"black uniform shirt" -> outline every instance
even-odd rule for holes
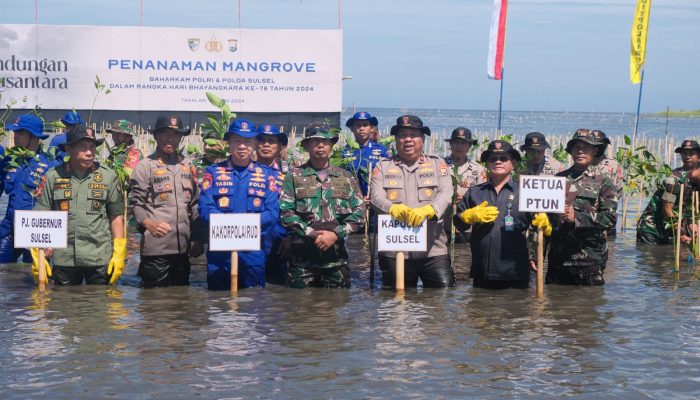
[[[529,226],[532,218],[531,213],[518,212],[518,182],[510,178],[497,195],[491,180],[473,187],[458,205],[457,216],[467,209],[474,207],[485,201],[490,205],[498,208],[499,214],[495,221],[491,223],[475,223],[472,227],[471,241],[472,263],[470,275],[473,279],[488,280],[529,281],[529,261],[527,244],[525,233]],[[513,231],[506,231],[505,221],[509,211],[513,219]],[[454,220],[458,228],[463,229],[469,228],[456,216]]]

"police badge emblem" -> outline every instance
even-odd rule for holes
[[[228,50],[233,53],[237,51],[237,44],[238,40],[236,39],[228,39]]]
[[[189,38],[188,41],[188,45],[190,49],[190,50],[194,52],[198,50],[200,43],[200,39],[198,38]]]

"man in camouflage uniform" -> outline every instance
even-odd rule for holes
[[[191,160],[178,153],[178,146],[183,137],[190,134],[190,128],[183,128],[180,118],[170,115],[160,115],[157,119],[155,127],[151,132],[156,139],[156,151],[138,163],[131,177],[130,184],[131,194],[130,207],[141,235],[141,261],[138,272],[145,288],[178,285],[189,285],[190,266],[189,251],[201,253],[202,249],[199,238],[191,238],[191,227],[198,219],[198,202],[199,192],[195,177],[196,170]]]
[[[664,187],[656,190],[637,223],[637,242],[653,244],[672,244],[674,233],[671,227],[666,228],[666,223],[675,217],[673,213],[679,209],[680,186],[685,182],[683,222],[681,233],[681,241],[688,244],[692,239],[692,202],[692,194],[698,190],[698,179],[693,177],[699,173],[698,166],[700,151],[700,146],[696,140],[685,140],[674,151],[681,156],[682,166],[673,170],[672,176],[666,179]]]
[[[134,131],[134,125],[130,122],[126,120],[117,120],[106,131],[112,135],[112,139],[114,144],[114,148],[122,147],[119,150],[110,154],[109,159],[116,165],[121,165],[130,176],[137,164],[143,157],[142,153],[136,146],[133,139]]]
[[[428,252],[407,252],[405,264],[405,287],[416,287],[419,277],[425,287],[446,287],[455,285],[454,274],[448,254],[447,237],[444,231],[444,218],[452,204],[453,188],[448,166],[442,159],[423,153],[425,135],[430,135],[430,131],[417,116],[405,115],[398,118],[396,124],[391,129],[391,134],[395,136],[397,154],[390,159],[380,161],[374,170],[371,182],[371,205],[380,212],[391,214],[393,218],[407,223],[412,226],[419,226],[427,219]],[[380,253],[379,260],[384,286],[395,287],[396,253]]]
[[[360,230],[364,225],[365,205],[357,182],[347,171],[329,164],[332,147],[338,140],[338,136],[332,132],[327,124],[314,122],[307,129],[301,144],[309,154],[309,161],[302,165],[294,168],[285,177],[279,203],[282,224],[286,227],[290,235],[285,241],[291,258],[287,278],[287,287],[303,288],[308,286],[329,287],[351,287],[347,254],[344,241],[347,236]]]
[[[477,162],[470,159],[468,155],[472,146],[477,144],[477,140],[472,138],[472,133],[468,128],[462,127],[458,127],[452,131],[450,138],[445,140],[450,146],[451,154],[444,159],[450,171],[453,185],[453,205],[449,209],[444,219],[446,233],[451,236],[452,232],[452,218],[454,214],[456,205],[460,202],[470,187],[486,182],[487,178],[486,169]],[[456,233],[455,242],[462,242],[467,241],[462,237],[462,233]]]
[[[525,138],[525,142],[519,149],[525,152],[526,166],[527,168],[523,175],[555,175],[564,170],[564,166],[557,160],[546,155],[546,150],[551,148],[544,135],[539,132],[529,132]]]
[[[572,157],[574,166],[556,175],[567,177],[567,184],[565,213],[550,215],[554,229],[549,256],[549,265],[546,277],[546,283],[582,285],[604,285],[603,271],[607,260],[607,246],[605,231],[614,226],[617,218],[617,198],[615,188],[609,177],[601,173],[593,163],[594,157],[605,147],[605,142],[586,129],[579,129],[567,144],[566,150]]]

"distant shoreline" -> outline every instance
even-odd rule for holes
[[[672,110],[668,112],[668,116],[671,117],[693,117],[700,116],[700,109],[696,110],[693,110],[689,111],[681,110],[675,111],[677,110]],[[657,116],[661,116],[663,117],[667,115],[667,111],[663,111],[661,112],[657,112],[656,114]]]

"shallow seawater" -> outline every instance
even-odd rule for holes
[[[235,298],[227,292],[207,292],[204,260],[194,262],[191,286],[145,290],[138,287],[137,257],[132,258],[120,283],[112,287],[51,287],[43,293],[35,288],[27,264],[0,264],[0,361],[3,366],[0,384],[3,399],[48,396],[55,398],[307,398],[461,398],[562,397],[697,398],[700,394],[700,306],[698,291],[700,268],[684,261],[679,274],[672,273],[672,247],[636,246],[633,231],[612,240],[605,287],[589,288],[547,286],[544,299],[535,298],[534,289],[493,291],[472,288],[466,275],[470,256],[464,243],[456,251],[458,287],[446,290],[412,289],[401,295],[370,285],[366,238],[356,235],[348,245],[353,263],[353,288],[348,290],[292,290],[278,286],[240,291]],[[138,246],[133,232],[129,248]]]

